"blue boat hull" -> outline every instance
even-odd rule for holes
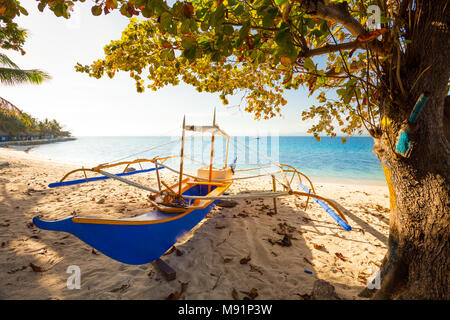
[[[126,264],[137,265],[145,264],[153,261],[159,258],[185,234],[198,224],[216,204],[212,203],[209,206],[203,209],[193,211],[180,218],[166,222],[148,224],[132,225],[122,225],[91,223],[76,223],[72,221],[73,217],[69,217],[61,220],[51,222],[41,220],[35,217],[32,222],[38,227],[42,229],[47,230],[67,232],[74,235],[94,248],[111,258]]]

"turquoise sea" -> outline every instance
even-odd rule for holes
[[[313,178],[347,181],[369,181],[380,182],[384,181],[384,175],[380,164],[376,156],[372,153],[373,141],[370,137],[351,137],[345,145],[337,138],[323,137],[319,143],[313,137],[301,136],[281,136],[279,137],[234,137],[230,143],[229,162],[236,157],[238,168],[245,168],[269,164],[268,157],[278,162],[291,165]],[[126,137],[79,137],[74,141],[56,143],[34,146],[29,153],[40,157],[79,165],[89,166],[121,160],[129,160],[139,158],[146,158],[163,155],[175,155],[180,153],[179,137],[158,136],[140,137]],[[209,164],[210,154],[210,137],[202,138],[198,136],[194,138],[188,137],[186,141],[185,154],[189,157]],[[220,137],[216,137],[214,162],[219,165],[223,163],[226,148],[224,140]],[[199,163],[188,161],[184,165],[193,169]],[[152,149],[156,145],[162,146]]]

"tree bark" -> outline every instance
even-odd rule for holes
[[[390,191],[391,203],[390,231],[388,245],[388,251],[383,261],[381,270],[382,286],[373,298],[382,299],[449,299],[450,253],[450,170],[448,141],[445,145],[442,140],[426,141],[425,133],[419,133],[415,135],[416,144],[410,159],[396,158],[391,151],[382,159],[387,174],[391,181]],[[427,108],[434,107],[435,101],[428,101]]]
[[[388,250],[381,267],[381,289],[376,292],[373,298],[378,299],[450,299],[449,289],[450,265],[450,141],[446,138],[445,130],[447,118],[444,113],[445,100],[448,92],[447,85],[450,76],[449,49],[449,11],[447,1],[437,0],[435,1],[417,1],[419,9],[414,19],[415,26],[411,33],[411,44],[402,57],[402,64],[394,68],[400,68],[400,80],[407,94],[402,96],[399,83],[395,89],[399,97],[394,104],[382,110],[383,114],[391,119],[391,123],[381,138],[376,141],[374,151],[378,156],[384,167],[387,180],[390,184],[391,210]],[[417,98],[423,92],[429,92],[429,98],[420,115],[415,132],[412,134],[413,148],[408,158],[397,155],[394,151],[398,133],[402,125],[408,119]],[[395,75],[395,70],[389,70]]]

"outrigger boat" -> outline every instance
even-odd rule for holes
[[[136,217],[119,219],[80,217],[71,216],[57,221],[44,221],[34,216],[33,223],[38,227],[45,230],[69,232],[94,248],[113,259],[128,264],[137,265],[149,263],[159,258],[176,243],[181,236],[196,226],[211,210],[218,200],[260,198],[273,198],[276,211],[276,198],[288,196],[307,196],[305,211],[308,205],[309,198],[313,198],[322,207],[347,231],[351,229],[339,206],[333,201],[317,195],[311,181],[308,177],[291,166],[275,163],[278,169],[276,173],[281,175],[283,191],[276,191],[276,179],[274,173],[236,177],[236,157],[230,166],[227,161],[230,141],[230,136],[217,125],[215,111],[212,126],[202,126],[186,125],[183,119],[181,142],[181,151],[179,156],[155,157],[150,159],[140,159],[100,165],[90,169],[84,168],[74,170],[65,175],[61,180],[48,186],[52,188],[109,179],[113,179],[154,194],[152,202],[154,210]],[[184,173],[183,160],[187,158],[184,153],[186,131],[190,131],[211,134],[211,155],[209,164],[198,169],[196,175]],[[253,193],[237,194],[225,194],[234,181],[240,179],[249,179],[270,174],[273,178],[273,190]],[[215,135],[221,135],[226,141],[226,154],[223,168],[213,167]],[[156,173],[158,189],[137,183],[125,177],[152,171]],[[162,168],[177,173],[179,178],[177,183],[170,185],[164,182],[160,175]],[[142,163],[152,163],[154,168],[130,171],[130,165]],[[181,167],[177,171],[167,165],[166,161],[174,157],[179,157]],[[298,183],[306,192],[301,192],[293,190],[292,185],[294,178],[298,178]],[[85,179],[66,180],[70,175],[82,171]],[[114,174],[105,169],[126,166],[122,172]],[[102,175],[88,178],[87,172],[93,172]],[[308,182],[311,188],[307,188],[302,182],[302,177]]]

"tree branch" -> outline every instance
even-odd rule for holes
[[[310,57],[325,54],[342,50],[350,50],[354,49],[361,48],[363,44],[356,40],[351,42],[336,44],[338,45],[330,45],[328,44],[322,47],[313,49],[308,51],[304,54],[304,57]]]
[[[380,42],[376,41],[376,40],[368,43],[364,42],[359,42],[358,40],[354,40],[354,41],[332,45],[327,44],[324,46],[310,50],[301,55],[304,57],[310,57],[329,53],[343,50],[364,49],[368,49],[372,50],[377,53],[381,56],[384,56],[385,52],[384,52]]]
[[[312,17],[320,18],[325,20],[329,20],[337,22],[341,24],[355,37],[366,32],[365,28],[349,13],[346,2],[339,3],[335,4],[325,5],[323,0],[309,1],[311,0],[300,0],[300,8]]]
[[[350,62],[349,71],[353,74],[365,68],[367,64],[367,60],[360,60],[356,61],[353,61],[351,64]],[[333,77],[338,76],[346,72],[345,71],[342,67],[341,70],[338,72],[335,71],[335,69],[331,70],[326,73],[327,76]]]

